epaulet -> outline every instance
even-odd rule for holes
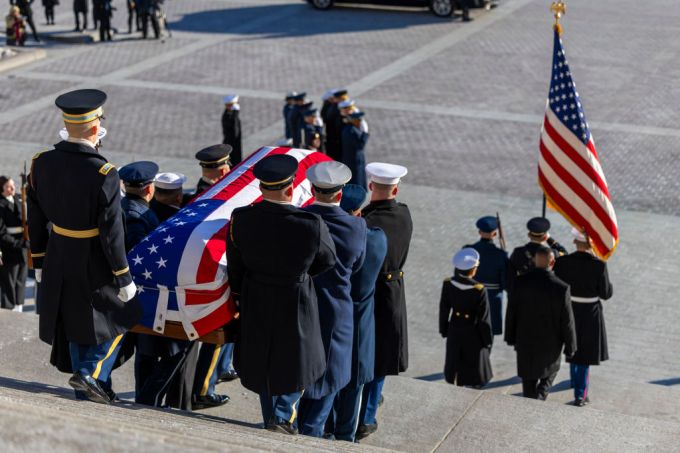
[[[483,290],[484,289],[484,285],[480,283],[478,283],[474,285],[474,288],[478,290],[479,291]]]
[[[108,175],[108,174],[115,166],[112,164],[107,162],[100,167],[99,172],[100,174],[104,175]]]

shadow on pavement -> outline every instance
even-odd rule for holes
[[[665,386],[669,386],[680,385],[680,377],[676,378],[672,378],[659,380],[651,381],[649,382],[652,384],[660,385]]]

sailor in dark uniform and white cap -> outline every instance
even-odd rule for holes
[[[107,404],[114,400],[110,377],[124,333],[139,321],[142,309],[133,297],[136,293],[126,257],[120,199],[120,183],[118,172],[95,148],[97,142],[106,94],[100,90],[84,89],[66,93],[58,97],[56,101],[69,135],[68,139],[55,145],[53,150],[40,153],[33,157],[28,192],[28,217],[31,253],[36,271],[36,280],[42,285],[38,293],[40,308],[40,338],[53,346],[51,361],[61,371],[74,373],[68,382],[76,391],[76,396]],[[51,234],[46,227],[52,225]]]
[[[240,111],[239,96],[235,94],[224,96],[223,100],[225,107],[221,120],[223,132],[223,143],[232,147],[232,151],[230,157],[231,165],[234,166],[241,162],[242,158],[242,149]]]
[[[512,291],[517,277],[525,274],[533,268],[533,258],[536,250],[543,245],[552,248],[556,258],[564,255],[568,253],[565,248],[549,235],[551,225],[549,219],[542,217],[536,217],[531,219],[527,223],[528,235],[530,242],[520,247],[515,248],[510,257],[510,263],[508,271],[508,291]]]
[[[198,183],[195,195],[202,193],[227,174],[228,174],[231,168],[230,155],[232,151],[232,147],[227,144],[219,144],[207,147],[197,152],[195,156],[202,170],[202,176]]]
[[[370,181],[371,202],[362,212],[368,226],[381,228],[387,236],[388,248],[376,285],[375,302],[376,341],[375,374],[374,380],[366,384],[364,388],[360,425],[356,435],[357,439],[364,438],[377,430],[376,412],[381,398],[385,377],[406,371],[408,364],[408,348],[407,319],[403,268],[408,254],[413,227],[410,211],[405,204],[397,202],[398,186],[401,180],[408,172],[407,168],[399,165],[377,162],[366,165],[366,172]]]
[[[187,180],[186,176],[180,173],[166,172],[156,174],[154,181],[155,191],[154,198],[150,203],[150,208],[154,211],[160,222],[164,221],[176,214],[180,210],[183,200],[183,185]]]
[[[318,300],[322,339],[326,355],[326,367],[323,376],[312,385],[306,388],[300,405],[298,426],[301,434],[317,437],[322,437],[324,433],[324,426],[333,407],[333,403],[338,392],[350,382],[352,367],[353,311],[350,277],[360,269],[364,260],[367,231],[366,222],[361,218],[350,215],[340,207],[343,187],[351,179],[351,170],[341,162],[327,161],[316,164],[306,171],[307,179],[311,182],[316,202],[304,209],[320,216],[328,227],[335,246],[337,258],[334,269],[314,277],[314,284]]]
[[[487,292],[483,284],[478,283],[474,278],[480,265],[480,255],[474,248],[463,248],[453,256],[454,276],[444,280],[440,301],[439,324],[439,332],[446,340],[446,357],[444,371],[446,381],[451,384],[481,388],[492,379],[492,371],[489,357],[493,340]]]

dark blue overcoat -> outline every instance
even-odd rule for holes
[[[352,349],[354,326],[353,303],[350,291],[350,276],[359,270],[363,264],[366,247],[367,227],[363,218],[351,216],[338,206],[314,204],[304,209],[320,216],[326,224],[335,245],[337,258],[334,268],[313,278],[318,301],[322,340],[326,354],[326,369],[322,377],[313,386],[306,388],[303,397],[317,399],[340,390],[350,382],[352,364]]]
[[[489,300],[491,320],[493,329],[493,335],[501,335],[503,323],[502,310],[503,292],[506,288],[506,283],[507,279],[506,274],[509,263],[509,260],[507,252],[496,246],[492,240],[483,238],[474,244],[467,246],[476,249],[480,256],[480,265],[474,279],[485,286]]]
[[[369,133],[361,131],[360,129],[350,124],[346,124],[342,131],[342,156],[341,161],[351,169],[352,173],[352,178],[349,183],[361,186],[367,190],[367,181],[365,169],[366,165],[364,150],[369,137]]]

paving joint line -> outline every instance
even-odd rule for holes
[[[430,453],[434,453],[440,448],[443,443],[451,434],[459,424],[466,416],[468,413],[477,403],[484,394],[485,392],[479,390],[479,394],[475,398],[468,406],[460,417],[456,421],[447,432],[443,437],[430,451]]]

